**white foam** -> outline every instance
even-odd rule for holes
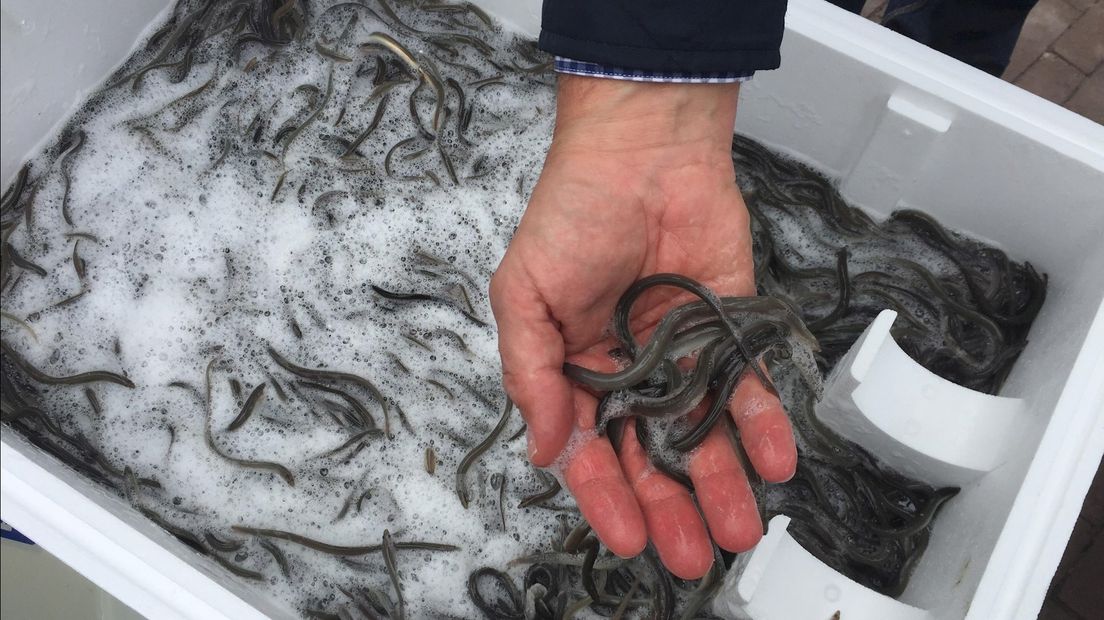
[[[44,389],[42,399],[51,410],[76,411],[65,424],[86,433],[113,464],[161,481],[162,491],[141,489],[135,501],[200,534],[209,530],[227,539],[234,524],[286,530],[335,544],[377,544],[385,527],[400,540],[428,540],[461,546],[456,553],[399,552],[405,597],[412,614],[477,615],[465,591],[469,572],[483,565],[505,567],[510,559],[548,547],[556,513],[538,508],[516,509],[519,500],[541,486],[525,458],[524,439],[504,442],[521,425],[518,418],[466,476],[473,503],[464,511],[456,496],[454,473],[463,455],[495,425],[502,400],[495,334],[446,304],[388,302],[372,292],[371,284],[399,292],[440,293],[463,283],[479,320],[491,322],[485,287],[524,208],[524,195],[533,185],[551,135],[554,100],[549,78],[507,77],[516,87],[464,88],[476,109],[463,146],[456,135],[457,98],[447,91],[450,114],[439,137],[462,183],[455,189],[435,148],[415,159],[394,158],[395,180],[383,174],[384,155],[398,141],[417,135],[405,102],[415,82],[394,88],[381,126],[359,148],[365,159],[345,162],[330,135],[350,140],[371,121],[376,105],[366,103],[373,71],[354,78],[359,63],[333,63],[333,96],[285,154],[273,137],[284,124],[302,122],[322,99],[332,64],[313,50],[315,32],[338,33],[350,14],[338,9],[285,51],[274,52],[248,43],[236,65],[225,58],[227,34],[208,41],[187,79],[174,85],[165,71],[150,71],[134,95],[127,83],[104,94],[78,126],[88,134],[84,147],[71,158],[69,205],[75,227],[61,221],[62,175],[58,165],[38,179],[34,232],[20,226],[11,241],[51,273],[46,279],[27,275],[4,297],[5,312],[30,316],[39,341],[5,320],[3,336],[33,364],[58,376],[95,369],[125,372],[138,386],[94,385],[104,415],[94,419],[80,389]],[[300,386],[306,404],[290,391],[298,378],[278,367],[265,351],[268,344],[296,365],[345,371],[369,378],[407,415],[416,433],[405,431],[391,407],[392,440],[377,438],[346,464],[339,457],[317,458],[352,435],[331,420],[322,401],[341,399]],[[334,585],[360,583],[391,592],[380,557],[362,558],[368,570],[360,572],[325,554],[277,540],[292,564],[286,580],[264,550],[250,543],[239,564],[267,576],[259,586],[291,610],[347,603]],[[205,367],[215,356],[210,424],[219,450],[236,458],[280,462],[296,476],[293,488],[269,471],[244,469],[212,453],[204,440],[205,408],[191,391],[167,384],[182,381],[203,392]],[[243,405],[231,392],[229,379],[237,379],[246,392],[272,375],[293,400],[281,403],[270,383],[252,418],[237,432],[224,430]],[[425,45],[363,13],[349,40],[333,46],[374,68],[374,56],[354,47],[372,31],[385,30],[416,51]],[[72,267],[72,230],[95,234],[102,243],[80,240],[79,255],[87,262],[86,295],[65,307],[41,311],[83,288]],[[506,475],[506,531],[498,523],[498,494],[487,481],[493,472]],[[476,281],[474,286],[451,269],[415,264],[417,250],[440,256]],[[372,497],[335,522],[347,496],[371,489]],[[468,48],[457,59],[491,76],[496,70]],[[512,34],[486,34],[504,65]],[[436,100],[427,87],[419,97],[419,114],[428,124]],[[382,408],[365,391],[351,390],[382,425]],[[440,62],[438,72],[466,84],[478,78]],[[439,462],[434,476],[424,470],[425,448],[432,445]],[[247,131],[258,112],[265,122],[256,145]],[[166,105],[212,79],[207,89],[187,102]],[[475,386],[495,408],[474,397],[454,376]],[[482,155],[488,174],[465,181]],[[227,139],[235,144],[221,164],[213,167]],[[312,209],[319,195],[336,190],[343,193]],[[400,180],[429,171],[442,181]],[[414,153],[429,143],[421,138],[401,154]],[[440,329],[448,329],[463,338],[467,351]],[[253,55],[260,60],[250,74],[242,68]],[[423,340],[433,351],[416,346],[403,334]],[[389,355],[396,354],[411,372],[403,373]],[[289,323],[293,317],[304,335],[297,339]],[[432,377],[454,394],[426,383]],[[296,88],[313,84],[316,95]],[[572,505],[565,493],[555,504]],[[311,3],[315,17],[326,7]]]

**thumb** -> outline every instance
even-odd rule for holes
[[[497,324],[504,386],[508,394],[520,411],[528,427],[530,461],[539,468],[550,465],[564,448],[572,432],[574,416],[573,393],[569,382],[562,372],[565,356],[565,347],[560,329],[547,304],[525,273],[512,264],[508,255],[491,280],[490,299],[493,313]]]

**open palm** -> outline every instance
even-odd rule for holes
[[[693,277],[722,295],[755,295],[748,215],[736,185],[727,146],[729,132],[703,143],[691,133],[681,140],[639,138],[631,141],[580,139],[560,126],[528,208],[492,283],[491,302],[498,325],[505,387],[528,423],[530,459],[538,466],[558,465],[585,518],[605,545],[620,556],[636,555],[650,538],[668,569],[681,578],[698,578],[708,570],[714,557],[710,540],[731,551],[747,550],[761,538],[762,528],[749,483],[727,433],[718,425],[690,457],[690,473],[700,513],[687,489],[653,468],[628,424],[618,455],[608,439],[593,432],[597,399],[587,391],[570,383],[561,371],[565,361],[604,372],[615,370],[609,326],[618,297],[637,279],[664,271]],[[764,481],[775,482],[791,478],[797,461],[791,428],[778,399],[750,375],[737,389],[729,405],[751,462]],[[661,288],[650,291],[634,306],[632,329],[638,338],[646,338],[666,311],[691,299],[682,291]]]

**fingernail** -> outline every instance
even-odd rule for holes
[[[624,560],[628,560],[634,558],[638,556],[643,552],[643,548],[642,548],[636,552],[625,555],[617,552],[613,552],[617,557]],[[598,540],[601,540],[600,536]]]
[[[533,437],[532,430],[527,428],[526,432],[527,444],[527,452],[530,462],[536,457],[538,453],[538,449],[537,444]]]

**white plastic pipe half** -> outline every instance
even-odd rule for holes
[[[744,620],[928,620],[931,616],[927,611],[911,606],[872,590],[842,575],[806,551],[788,532],[789,517],[778,515],[771,519],[766,535],[751,552],[739,555],[714,601],[713,612],[725,618]]]
[[[997,467],[1007,459],[1013,434],[1022,427],[1027,411],[1022,399],[993,396],[962,387],[935,375],[908,356],[893,339],[890,332],[897,312],[884,309],[829,376],[822,401],[816,406],[816,415],[821,422],[846,439],[861,445],[891,469],[934,486],[964,486]]]

